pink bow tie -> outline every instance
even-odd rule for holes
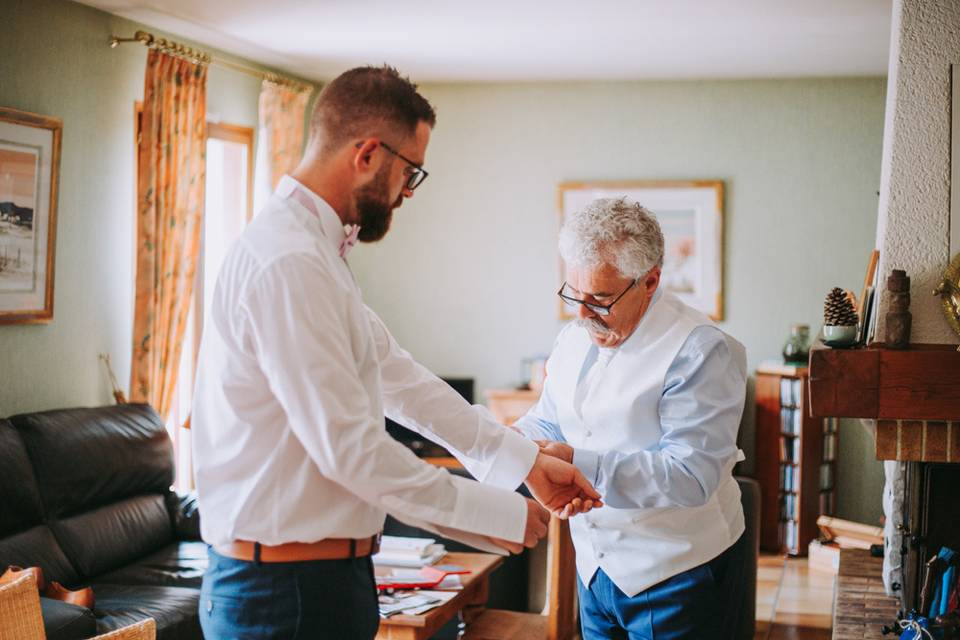
[[[352,248],[357,242],[360,229],[359,225],[354,224],[348,226],[347,234],[340,246],[339,251],[340,258],[346,258],[347,255]]]

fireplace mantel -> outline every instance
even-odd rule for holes
[[[916,344],[905,350],[886,349],[882,343],[875,343],[864,349],[831,349],[822,345],[815,346],[810,353],[809,374],[811,412],[814,416],[876,419],[877,423],[877,459],[949,462],[960,462],[960,353],[953,344]]]
[[[960,421],[960,354],[954,345],[929,344],[913,345],[907,350],[886,349],[880,342],[861,349],[832,349],[819,344],[810,351],[810,377],[811,407],[814,415],[823,416],[857,418]]]

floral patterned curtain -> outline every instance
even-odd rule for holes
[[[204,204],[206,126],[206,66],[152,49],[148,53],[138,158],[137,211],[137,264],[132,365],[131,370],[131,401],[150,403],[166,420],[176,386],[178,366],[186,324],[191,302],[201,237],[201,221]]]
[[[258,146],[255,172],[256,184],[254,210],[259,211],[265,204],[266,200],[276,187],[281,177],[295,168],[301,159],[305,128],[304,123],[306,109],[311,93],[308,87],[280,84],[266,78],[262,84],[259,100]]]

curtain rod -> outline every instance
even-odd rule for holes
[[[214,64],[265,80],[272,83],[289,87],[299,91],[309,91],[313,89],[313,85],[296,80],[271,72],[265,72],[245,65],[214,57],[205,52],[165,38],[157,38],[152,34],[138,29],[132,38],[124,38],[112,35],[109,40],[110,47],[115,48],[121,44],[135,42],[141,43],[149,48],[154,48],[169,54],[180,57],[199,64]]]

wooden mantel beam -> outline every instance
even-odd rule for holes
[[[913,345],[907,350],[886,349],[880,343],[859,349],[831,349],[819,344],[810,351],[810,375],[811,413],[815,416],[905,420],[960,421],[960,356],[955,345]]]

